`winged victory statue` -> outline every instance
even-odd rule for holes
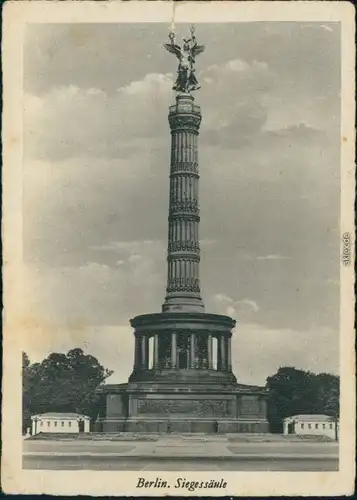
[[[173,90],[186,93],[199,89],[200,87],[196,78],[194,65],[196,56],[204,51],[205,47],[204,45],[198,45],[194,32],[194,28],[193,25],[190,30],[191,37],[187,39],[183,38],[183,42],[182,46],[175,43],[175,34],[171,31],[169,34],[170,43],[164,44],[164,48],[171,53],[175,54],[179,61],[179,64],[177,74],[177,78]]]

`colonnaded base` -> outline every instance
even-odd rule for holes
[[[269,428],[266,416],[267,410],[266,404],[267,394],[265,388],[238,384],[231,368],[230,357],[230,344],[231,330],[235,322],[227,316],[201,313],[161,313],[138,316],[130,322],[134,328],[136,341],[134,369],[127,384],[101,386],[98,391],[101,397],[100,414],[97,424],[97,430],[102,432],[205,433],[268,432]],[[150,356],[151,338],[153,342],[153,356]]]

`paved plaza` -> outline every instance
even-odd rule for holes
[[[228,436],[163,436],[149,436],[150,441],[143,441],[130,436],[115,440],[79,440],[73,439],[53,440],[37,439],[24,441],[23,450],[23,467],[27,469],[78,470],[145,470],[149,471],[174,470],[228,470],[247,471],[251,470],[270,471],[311,471],[338,470],[338,444],[334,442],[320,442],[289,439],[267,438]]]

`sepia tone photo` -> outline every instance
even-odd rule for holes
[[[5,187],[3,234],[9,265],[5,270],[5,336],[4,429],[9,429],[2,459],[15,441],[17,472],[8,483],[11,492],[66,494],[195,495],[272,494],[319,494],[349,491],[353,484],[354,400],[353,335],[354,228],[353,219],[353,92],[344,97],[354,86],[353,61],[346,48],[353,39],[353,11],[343,2],[301,4],[301,8],[281,3],[280,17],[259,14],[252,2],[212,2],[210,6],[145,2],[146,15],[138,3],[84,6],[69,2],[41,8],[20,2],[23,6],[18,71],[14,79],[21,89],[5,93],[5,130],[11,143],[10,120],[6,116],[6,102],[18,117],[20,166],[9,175],[9,165],[2,180]],[[21,401],[9,403],[13,390],[7,387],[12,370],[22,371],[17,386]],[[239,478],[247,472],[264,479],[265,491],[252,481],[249,490]],[[95,485],[114,474],[118,483]],[[76,486],[64,485],[63,477],[76,478]],[[312,483],[302,481],[305,472]],[[10,298],[19,297],[14,308]]]

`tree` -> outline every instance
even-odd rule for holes
[[[22,432],[26,432],[26,429],[31,426],[31,415],[29,409],[29,371],[30,361],[26,353],[24,351],[22,354],[22,402],[23,411]]]
[[[52,353],[40,363],[29,364],[23,371],[24,397],[24,407],[23,414],[25,419],[28,412],[32,415],[49,411],[58,412],[76,412],[86,414],[94,420],[98,414],[97,405],[98,396],[94,392],[99,385],[114,372],[103,367],[95,357],[85,354],[81,349],[77,348],[69,351],[67,355],[60,353]]]
[[[309,413],[314,412],[316,402],[315,398],[316,390],[313,380],[313,374],[291,367],[281,367],[275,375],[267,378],[267,385],[270,397],[268,406],[269,410],[268,414],[272,430],[276,432],[281,432],[283,419],[294,414]]]
[[[325,413],[328,415],[338,418],[339,416],[339,407],[340,385],[339,377],[331,374],[325,373],[321,373],[316,376],[318,388],[318,397],[321,413]]]
[[[306,414],[319,413],[333,416],[337,421],[338,417],[339,393],[339,378],[330,374],[315,374],[308,371],[300,370],[293,367],[281,367],[276,374],[267,378],[267,387],[269,391],[268,418],[272,432],[282,432],[282,423],[284,418],[298,414]]]
[[[322,373],[317,375],[318,387],[318,397],[320,405],[321,412],[333,417],[335,426],[335,440],[338,441],[338,432],[339,410],[340,384],[339,377],[326,373]]]

